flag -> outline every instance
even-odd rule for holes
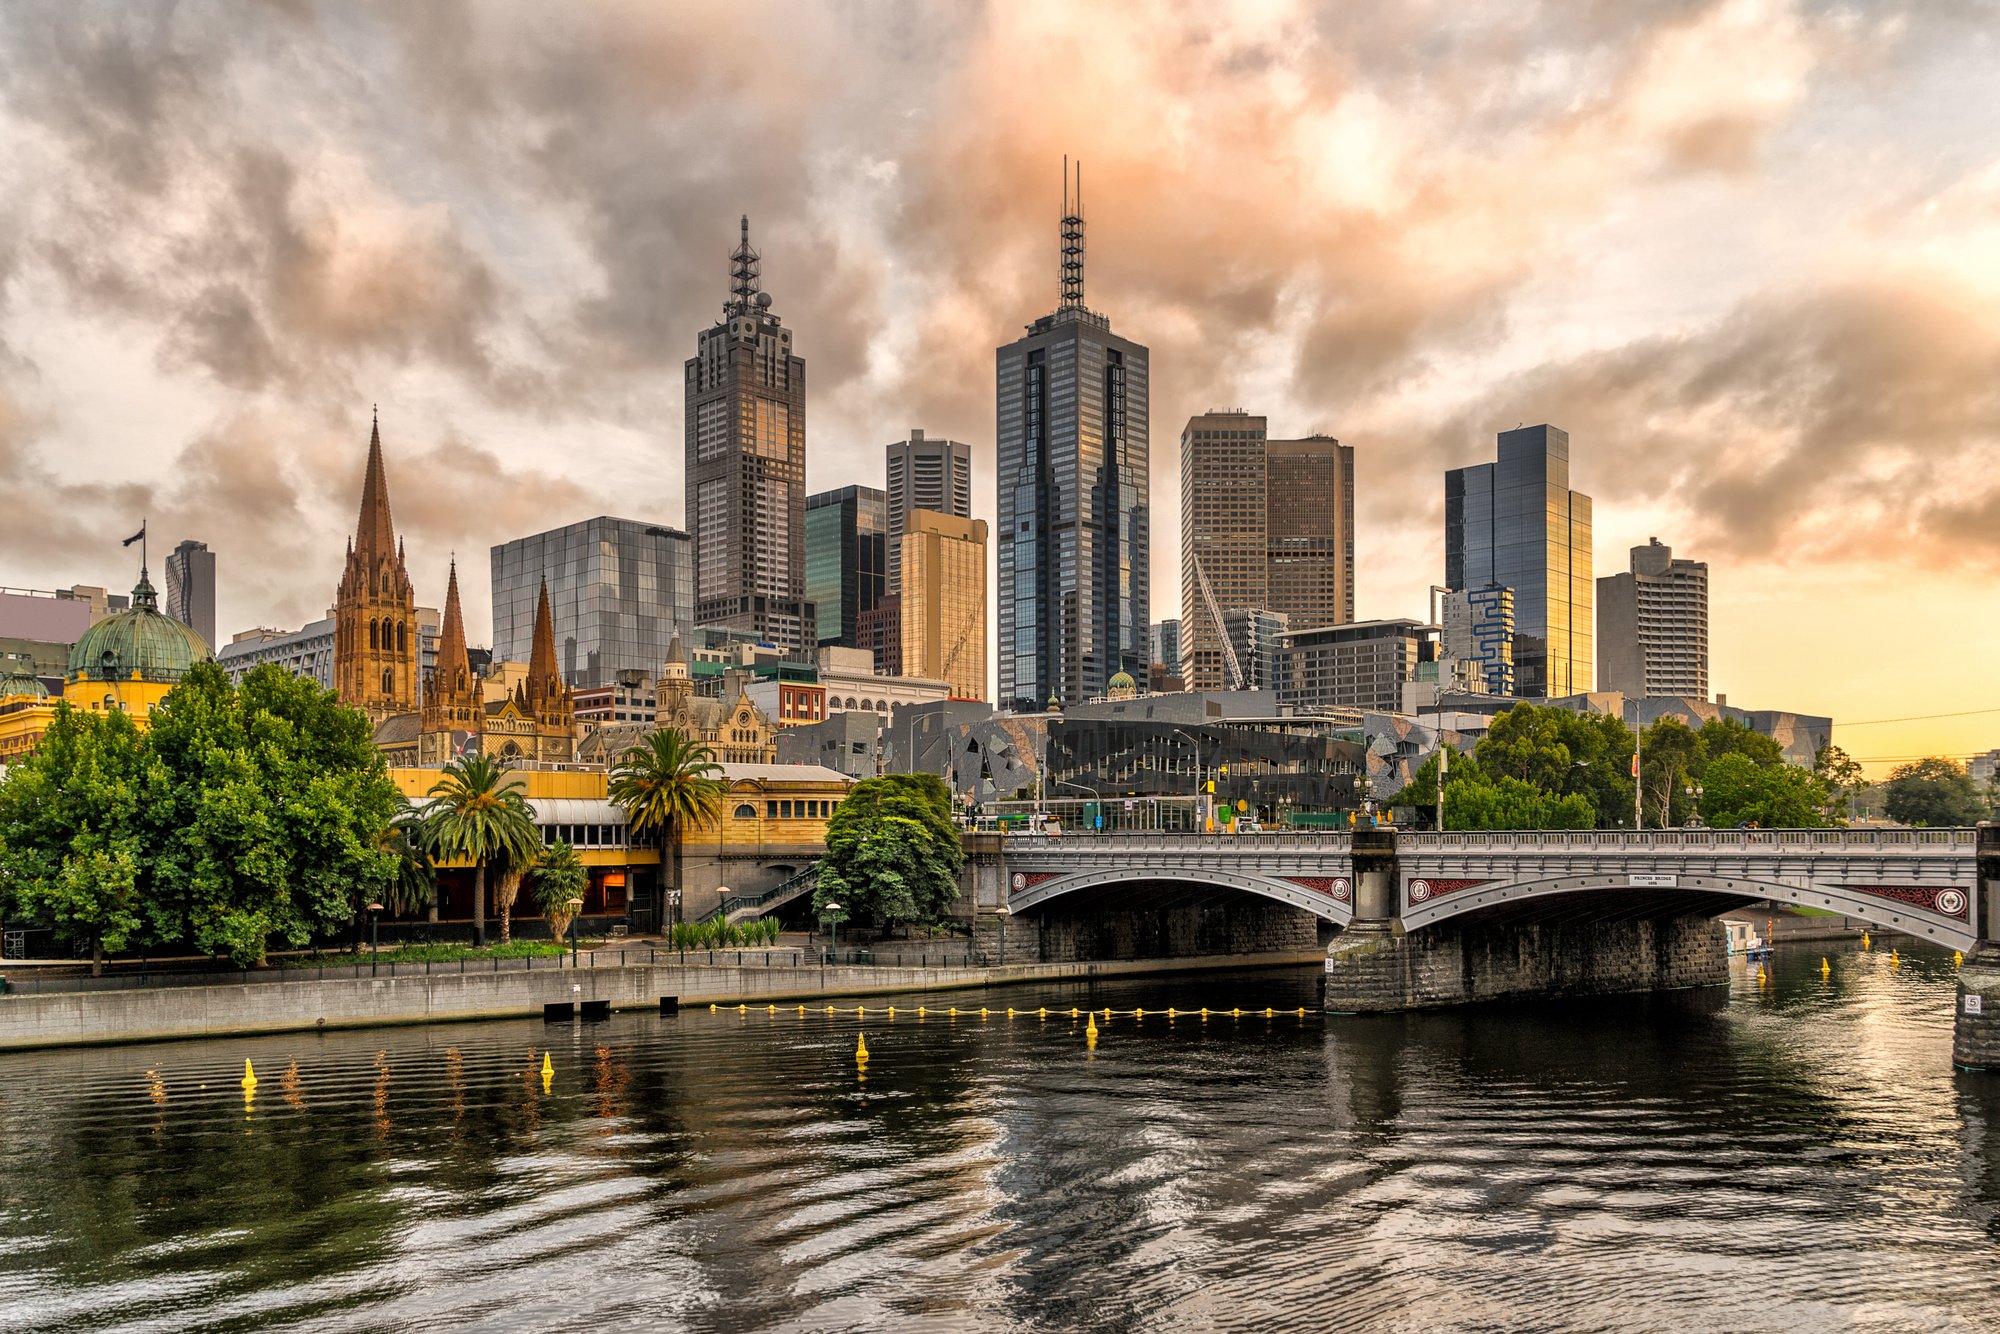
[[[123,540],[122,547],[128,547],[134,543],[142,541],[146,536],[146,528],[142,523],[142,528],[135,534]]]

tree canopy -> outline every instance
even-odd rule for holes
[[[474,944],[485,945],[485,888],[489,869],[508,880],[503,897],[503,914],[509,912],[518,881],[541,853],[540,835],[518,777],[508,772],[508,766],[480,753],[447,764],[428,794],[432,799],[425,816],[426,840],[437,855],[473,862],[475,869],[474,904]],[[503,939],[509,918],[503,916]]]
[[[1901,823],[1916,826],[1957,826],[1973,824],[1990,816],[1992,808],[1962,764],[1951,758],[1932,756],[1893,768],[1886,784],[1885,801],[1888,817]]]
[[[942,779],[930,773],[867,778],[853,787],[829,820],[825,854],[820,862],[813,907],[820,918],[929,924],[949,916],[956,902],[963,852],[958,830],[951,818],[951,796]]]
[[[385,836],[397,809],[396,792],[363,717],[315,685],[267,664],[252,671],[238,688],[214,663],[196,665],[166,696],[143,734],[121,713],[95,715],[61,707],[37,754],[10,768],[0,787],[0,889],[18,913],[52,926],[60,938],[111,952],[134,945],[183,945],[246,965],[262,961],[271,940],[295,947],[349,924],[397,879],[397,859]]]

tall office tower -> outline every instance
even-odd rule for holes
[[[377,722],[391,715],[414,712],[418,705],[417,663],[422,652],[412,586],[407,574],[403,550],[394,533],[377,419],[372,428],[356,534],[348,543],[345,566],[335,599],[334,685],[341,702],[362,710]]]
[[[1354,544],[1354,449],[1330,437],[1317,435],[1299,439],[1266,442],[1266,475],[1269,609],[1284,613],[1292,630],[1352,622],[1355,614]]]
[[[1182,676],[1189,689],[1241,688],[1248,683],[1230,673],[1224,646],[1223,612],[1227,609],[1269,607],[1268,581],[1266,419],[1237,411],[1214,411],[1190,418],[1181,435],[1182,585]]]
[[[1443,599],[1441,657],[1467,666],[1476,688],[1491,695],[1512,695],[1514,686],[1513,646],[1515,627],[1512,590],[1495,584],[1476,589],[1446,592]]]
[[[849,486],[806,498],[806,598],[814,604],[820,646],[862,647],[861,617],[878,605],[895,574],[886,564],[890,538],[890,507],[883,491],[862,486]]]
[[[1259,608],[1231,608],[1224,611],[1222,621],[1235,653],[1242,675],[1242,688],[1253,690],[1277,689],[1277,666],[1285,635],[1291,627],[1287,614]]]
[[[982,701],[987,693],[986,522],[918,510],[911,512],[902,547],[901,591],[895,595],[900,613],[901,676],[947,681],[955,698]]]
[[[657,524],[603,515],[490,547],[494,660],[525,663],[532,657],[534,628],[544,580],[553,615],[557,668],[571,687],[594,688],[615,684],[621,671],[642,671],[650,679],[658,674],[676,632],[691,630],[694,624],[694,559],[689,535]]]
[[[1150,639],[1152,663],[1163,668],[1165,676],[1180,677],[1180,644],[1181,622],[1177,617],[1160,621],[1153,626]]]
[[[1706,563],[1673,558],[1671,549],[1654,538],[1646,545],[1630,549],[1630,571],[1598,579],[1598,690],[1620,692],[1630,697],[1679,696],[1708,700],[1708,568]]]
[[[1587,692],[1592,688],[1592,575],[1591,498],[1569,488],[1570,454],[1568,433],[1547,424],[1499,433],[1497,462],[1450,470],[1446,475],[1446,586],[1457,591],[1497,584],[1513,589],[1515,694],[1522,698],[1549,698]]]
[[[1353,449],[1325,436],[1269,441],[1265,418],[1230,410],[1191,417],[1182,434],[1182,675],[1189,688],[1220,688],[1233,685],[1217,618],[1230,607],[1282,613],[1292,630],[1352,621],[1354,609],[1353,544]]]
[[[811,605],[805,596],[805,366],[791,348],[791,333],[771,311],[771,295],[760,290],[760,256],[749,244],[746,216],[740,244],[732,254],[732,294],[721,320],[700,334],[697,355],[685,363],[685,456],[686,526],[694,542],[697,621],[748,631],[787,650],[810,652],[818,643]]]
[[[997,350],[998,599],[1000,608],[999,707],[1012,710],[1041,710],[1052,700],[1078,702],[1101,695],[1115,673],[1144,676],[1149,656],[1148,350],[1111,332],[1108,319],[1083,305],[1084,224],[1080,199],[1071,207],[1066,163],[1058,309],[1028,325],[1025,336]]]
[[[184,539],[168,556],[166,562],[167,615],[196,630],[213,650],[216,636],[215,587],[215,558],[204,543]]]
[[[910,512],[920,509],[963,518],[971,518],[971,469],[970,446],[956,441],[927,439],[922,429],[912,429],[908,440],[891,443],[887,448],[888,561],[889,592],[899,589],[900,543]]]

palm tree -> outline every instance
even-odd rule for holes
[[[706,826],[718,816],[725,792],[712,751],[679,729],[667,728],[652,732],[645,741],[625,751],[612,771],[608,793],[611,801],[623,809],[633,834],[656,833],[664,864],[671,858],[671,882],[677,914],[682,870],[675,836],[681,825]]]
[[[560,839],[547,844],[531,873],[535,899],[550,927],[554,940],[560,945],[573,918],[568,903],[581,897],[589,874],[572,846]]]
[[[413,806],[399,791],[396,795],[396,811],[377,845],[396,858],[395,871],[384,900],[385,905],[393,915],[402,916],[420,909],[428,909],[432,921],[436,916],[435,862],[429,845],[430,835],[424,812]]]
[[[518,784],[510,779],[507,765],[479,753],[446,765],[438,782],[428,791],[432,801],[426,819],[431,847],[438,857],[466,859],[475,865],[474,945],[485,945],[485,885],[489,865],[503,870],[529,865],[541,845],[532,810]]]

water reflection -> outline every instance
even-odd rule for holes
[[[380,1328],[504,1321],[517,1327],[874,1328],[906,1322],[1048,1328],[1439,1326],[1659,1328],[1728,1321],[1740,1327],[1997,1325],[1999,1080],[1953,1076],[1948,1065],[1951,958],[1922,951],[1829,954],[1815,947],[1779,955],[1762,981],[1739,967],[1728,991],[1375,1018],[1323,1019],[1311,970],[936,997],[942,1005],[745,1008],[579,1025],[499,1024],[35,1054],[0,1059],[0,1304],[10,1328],[82,1329],[134,1323]],[[234,1078],[246,1056],[283,1076],[246,1125]],[[866,1083],[854,1057],[866,1029]]]

